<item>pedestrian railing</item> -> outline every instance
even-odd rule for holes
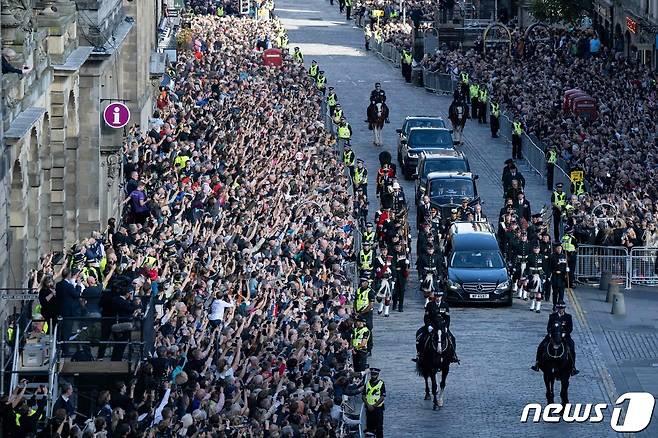
[[[423,42],[423,55],[434,55],[438,49],[439,45],[438,34],[437,30],[433,28],[430,28],[425,30],[422,38]]]
[[[429,71],[428,69],[423,69],[423,83],[426,90],[438,93],[451,94],[453,93],[457,85],[450,74],[434,72]]]
[[[631,283],[631,257],[626,247],[619,246],[578,245],[575,277],[578,281],[585,282],[599,282],[602,273],[610,273],[612,280],[623,281],[626,289],[630,289]]]
[[[630,283],[635,284],[639,284],[655,286],[658,285],[658,275],[656,272],[656,257],[658,253],[658,248],[646,247],[639,247],[635,248],[632,248],[630,254],[630,269],[629,271]]]

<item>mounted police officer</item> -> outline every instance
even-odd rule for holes
[[[550,315],[547,326],[547,334],[543,341],[540,344],[537,350],[535,364],[530,368],[535,371],[539,371],[539,360],[542,350],[545,349],[550,341],[550,334],[556,324],[562,326],[562,335],[570,351],[570,355],[572,367],[571,375],[574,376],[580,372],[576,367],[576,354],[574,340],[570,337],[573,330],[573,323],[572,316],[566,312],[566,306],[564,301],[559,301],[556,305],[557,311]]]
[[[424,325],[416,332],[416,340],[417,358],[424,343],[426,342],[427,336],[436,330],[445,332],[448,336],[454,348],[454,355],[450,362],[458,362],[456,351],[456,342],[454,337],[450,330],[450,312],[448,304],[443,300],[444,292],[437,289],[432,294],[430,299],[425,306],[424,319]]]
[[[384,403],[386,395],[386,389],[383,381],[379,379],[380,369],[376,368],[370,368],[370,378],[365,386],[364,393],[362,398],[366,409],[366,426],[364,432],[372,434],[377,438],[383,438],[384,414],[385,407]]]
[[[380,103],[385,104],[386,100],[386,96],[385,91],[381,88],[381,84],[378,82],[376,83],[375,84],[375,88],[371,92],[370,97],[370,101],[376,103],[374,104]],[[388,117],[385,121],[386,123],[390,123]],[[368,122],[368,117],[366,117],[366,122]]]

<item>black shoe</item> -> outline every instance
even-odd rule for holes
[[[536,364],[532,366],[531,365],[531,369],[536,372],[540,371],[539,370],[539,368]]]
[[[418,358],[416,357],[411,359],[413,363],[414,362],[418,362]]]
[[[404,311],[403,308],[404,307],[399,307],[398,309],[398,313],[399,311],[400,313]]]
[[[393,304],[392,309],[393,311],[397,310],[397,306],[398,308],[397,304]]]
[[[390,121],[391,120],[387,119],[386,118],[385,123],[390,123]]]
[[[579,374],[581,372],[578,369],[574,368],[571,372],[571,376],[574,376]]]
[[[499,138],[499,136],[497,135],[492,135],[492,138]]]

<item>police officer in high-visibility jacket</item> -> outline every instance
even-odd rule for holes
[[[312,60],[312,63],[310,67],[308,72],[310,77],[311,76],[314,79],[316,79],[318,75],[319,71],[319,67],[316,60]]]
[[[480,90],[478,84],[471,84],[469,87],[469,93],[471,104],[471,118],[476,119],[478,118],[479,98],[479,92]]]
[[[343,157],[342,157],[344,165],[348,168],[351,177],[353,178],[354,172],[354,167],[356,160],[354,152],[351,147],[351,145],[348,141],[344,145]]]
[[[521,122],[518,120],[513,121],[512,138],[512,157],[515,159],[523,159],[522,150],[522,138],[523,130]]]
[[[337,125],[340,125],[342,120],[344,120],[343,111],[341,106],[340,103],[336,103],[333,109],[333,113],[329,113],[331,114],[333,123]]]
[[[337,135],[338,139],[344,143],[350,140],[352,133],[352,128],[344,117],[341,117],[339,126],[338,124]],[[337,109],[336,111],[338,111],[338,107]]]
[[[478,122],[481,124],[486,124],[487,122],[486,118],[488,101],[488,92],[485,86],[481,86],[479,90],[478,103],[479,103],[478,116]]]
[[[352,0],[344,0],[345,4],[346,16],[346,20],[350,20],[351,18],[352,4]]]
[[[296,62],[303,63],[303,55],[301,52],[299,47],[295,47],[294,49],[293,58]]]
[[[354,170],[353,178],[353,182],[355,189],[360,187],[363,190],[364,194],[367,194],[368,172],[364,165],[364,161],[361,159],[357,159],[356,166]]]
[[[335,109],[337,104],[338,104],[338,100],[337,95],[334,90],[334,87],[328,87],[328,91],[326,99],[326,101],[330,117],[332,117],[333,119]]]
[[[383,438],[384,412],[384,403],[386,395],[385,383],[379,377],[380,369],[376,368],[370,368],[370,378],[366,384],[362,398],[366,409],[366,424],[365,433],[374,434],[376,438]]]
[[[500,105],[495,102],[491,102],[490,122],[491,136],[493,138],[498,138],[498,133],[500,126]]]
[[[412,70],[413,57],[411,51],[404,47],[401,52],[401,68],[402,74],[405,79],[407,83],[411,82]]]
[[[355,372],[361,372],[366,370],[367,365],[368,347],[368,343],[371,337],[370,331],[366,325],[366,320],[361,317],[356,317],[355,326],[352,332],[351,343],[353,350],[353,366]]]
[[[580,180],[574,180],[576,181],[572,181],[570,187],[570,191],[572,195],[580,196],[585,194],[586,193],[584,181]]]
[[[323,95],[325,94],[326,90],[326,78],[324,74],[324,71],[320,70],[316,78],[316,85],[317,89],[323,93]]]
[[[577,255],[577,242],[574,236],[574,231],[573,227],[569,226],[565,226],[565,233],[561,240],[562,247],[567,257],[568,273],[568,278],[569,282],[567,287],[574,288],[575,286],[575,274]]]
[[[560,227],[562,215],[563,210],[566,208],[567,202],[567,195],[563,191],[563,183],[556,183],[556,190],[552,192],[551,198],[554,232],[554,237],[555,241],[560,241]]]
[[[554,173],[554,169],[557,162],[558,156],[555,146],[551,146],[546,153],[546,158],[547,180],[547,186],[548,190],[553,190]]]

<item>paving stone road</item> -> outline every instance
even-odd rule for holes
[[[542,376],[529,370],[537,344],[544,335],[548,312],[539,315],[529,312],[527,302],[516,302],[510,308],[457,308],[452,311],[452,330],[456,337],[461,365],[452,367],[447,382],[445,405],[440,411],[433,412],[431,402],[423,400],[424,389],[422,379],[416,375],[411,358],[415,355],[414,340],[415,332],[422,323],[423,303],[415,274],[408,285],[405,313],[394,312],[390,318],[375,317],[374,334],[375,345],[370,364],[381,368],[387,387],[385,433],[386,437],[515,437],[594,437],[613,436],[608,417],[599,424],[521,424],[520,415],[526,403],[545,403],[545,391]],[[407,115],[440,115],[446,118],[451,98],[429,93],[421,88],[405,84],[399,70],[373,53],[364,51],[362,30],[347,21],[325,0],[279,0],[275,11],[288,30],[292,47],[299,46],[308,65],[315,58],[328,78],[328,84],[335,87],[342,107],[354,131],[352,141],[357,156],[365,160],[370,176],[369,196],[375,205],[374,182],[380,150],[372,146],[372,134],[363,122],[370,91],[380,81],[387,94],[391,124],[384,127],[384,146],[395,158],[396,130]],[[504,161],[511,156],[511,149],[504,139],[491,139],[488,127],[467,122],[464,149],[475,173],[479,174],[478,187],[488,217],[495,219],[502,202],[500,176]],[[582,373],[571,380],[570,398],[573,403],[595,403],[608,402],[603,380],[598,369],[593,366],[599,359],[595,341],[589,343],[576,317],[575,342],[579,347],[579,367]],[[529,168],[520,165],[527,180],[527,197],[535,210],[549,201],[549,195],[538,177],[531,174]],[[411,207],[410,221],[415,224],[414,187],[411,181],[401,181]],[[371,216],[377,208],[372,205]]]

